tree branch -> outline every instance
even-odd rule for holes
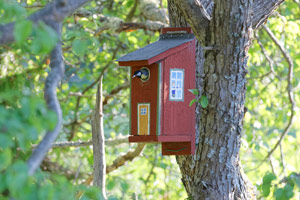
[[[141,23],[135,22],[123,22],[122,19],[114,17],[105,17],[105,19],[102,19],[102,26],[93,34],[96,36],[100,35],[103,31],[108,30],[116,32],[128,31],[141,29],[145,30],[156,31],[160,31],[160,29],[168,26],[169,25],[158,21],[151,21],[147,20],[146,22],[139,22]]]
[[[62,126],[62,113],[59,102],[56,95],[56,90],[59,83],[62,79],[64,75],[64,66],[62,54],[61,43],[60,41],[52,51],[50,57],[51,61],[50,64],[51,70],[46,80],[45,85],[45,93],[44,95],[48,108],[56,113],[57,117],[57,122],[56,126],[53,131],[48,131],[45,136],[39,144],[27,162],[29,175],[32,175],[39,166],[48,151],[51,147],[52,143],[54,142],[60,131]],[[60,36],[62,25],[61,23],[55,23],[51,25],[57,32]]]
[[[146,144],[144,143],[139,143],[137,147],[133,151],[129,151],[124,155],[122,155],[115,159],[112,165],[108,166],[107,165],[106,172],[107,174],[115,170],[126,163],[127,161],[131,161],[136,157],[140,155],[144,148]]]
[[[57,142],[52,144],[52,148],[56,148],[73,147],[81,147],[88,146],[92,145],[92,140],[88,140],[90,141],[74,141],[68,142],[70,141],[62,142]],[[128,143],[128,136],[126,136],[120,135],[122,136],[118,136],[115,138],[106,139],[105,141],[105,145],[112,146],[114,146],[119,145],[124,143]]]
[[[202,46],[206,46],[203,43],[205,36],[204,31],[207,26],[208,25],[213,13],[213,6],[214,2],[212,1],[206,1],[210,4],[205,5],[207,6],[201,4],[201,1],[197,0],[193,1],[179,0],[168,0],[168,4],[171,5],[175,4],[180,9],[181,13],[191,27],[198,40],[202,45]],[[204,12],[206,6],[210,8],[210,13]],[[171,26],[175,26],[174,25],[171,18],[170,20],[171,22]],[[210,17],[207,16],[208,13]],[[181,14],[176,14],[179,15]]]
[[[105,69],[103,69],[100,78],[97,89],[96,98],[96,103],[91,122],[92,128],[93,153],[94,167],[94,178],[93,185],[99,187],[101,191],[102,199],[106,200],[107,199],[106,195],[105,186],[106,168],[105,155],[105,142],[104,144],[105,139],[104,135],[103,118],[103,105],[102,82]]]
[[[280,4],[284,2],[284,0],[254,0],[253,5],[253,7],[252,12],[253,10],[252,27],[254,29],[256,29],[263,24],[272,13]]]
[[[30,15],[28,18],[30,20],[34,23],[39,23],[37,22],[42,21],[46,24],[51,26],[52,22],[61,22],[68,16],[76,10],[81,7],[86,3],[90,1],[91,0],[56,0],[51,3],[47,4],[45,7],[38,11]],[[12,34],[14,29],[14,22],[8,24],[0,26],[0,45],[10,43],[15,41],[14,34]]]
[[[281,143],[286,134],[288,133],[293,123],[295,116],[295,110],[296,104],[294,100],[293,88],[292,86],[293,74],[293,70],[294,66],[293,61],[286,49],[284,47],[267,26],[263,25],[263,29],[266,31],[269,36],[280,50],[282,53],[287,62],[289,67],[288,70],[288,79],[287,91],[289,99],[290,104],[291,106],[290,111],[291,113],[289,121],[287,125],[281,135],[279,139],[273,148],[269,151],[267,155],[258,166],[258,167],[268,158],[269,158]]]
[[[130,83],[128,82],[112,90],[111,91],[108,95],[105,95],[105,97],[103,101],[103,105],[106,105],[107,104],[109,99],[110,99],[116,94],[121,91],[121,90],[126,89],[130,87]]]

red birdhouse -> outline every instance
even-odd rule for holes
[[[189,106],[190,101],[195,98],[193,94],[187,90],[195,88],[195,39],[190,28],[163,28],[159,40],[155,42],[122,57],[118,61],[120,66],[131,66],[131,77],[130,128],[130,133],[129,142],[157,142],[162,143],[162,155],[187,155],[194,154],[195,150],[195,106]]]

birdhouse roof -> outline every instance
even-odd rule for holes
[[[166,31],[161,34],[159,40],[142,48],[128,54],[122,57],[117,60],[120,66],[135,66],[150,65],[156,62],[165,58],[170,55],[175,53],[189,46],[189,42],[194,41],[194,35],[185,30],[179,30],[171,31]]]

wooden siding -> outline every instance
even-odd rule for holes
[[[149,68],[150,72],[150,78],[147,82],[142,82],[139,78],[131,78],[131,135],[138,135],[138,115],[137,107],[138,109],[138,104],[149,103],[150,105],[150,136],[156,136],[157,109],[156,109],[158,104],[157,100],[158,74],[158,63],[157,65],[156,63],[149,66],[146,66]],[[131,77],[132,77],[134,72],[140,69],[144,66],[133,66],[131,69]],[[152,140],[155,137],[147,137]],[[145,137],[142,137],[147,139],[146,135]]]

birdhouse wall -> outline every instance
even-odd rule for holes
[[[150,104],[150,109],[148,110],[150,113],[150,129],[149,133],[155,141],[156,136],[157,116],[157,110],[158,80],[158,64],[154,63],[154,64],[147,66],[135,66],[131,67],[131,78],[134,72],[141,69],[143,67],[147,67],[150,71],[150,78],[148,81],[144,82],[137,78],[133,78],[131,81],[131,116],[130,129],[131,135],[138,135],[138,104]],[[149,135],[142,135],[144,136],[139,135],[139,137],[131,138],[129,142],[133,142],[146,141],[150,139]]]
[[[163,73],[162,80],[163,78],[162,96],[161,113],[163,117],[161,119],[161,137],[160,142],[164,137],[168,141],[168,137],[163,136],[174,136],[172,140],[183,141],[183,136],[190,136],[189,142],[190,141],[194,140],[195,128],[195,105],[189,106],[190,101],[196,97],[190,92],[187,90],[195,88],[195,40],[193,40],[188,47],[168,57],[162,61],[162,75]],[[179,101],[170,100],[170,81],[171,77],[170,72],[171,69],[178,69],[184,71],[184,75],[183,100],[177,100]]]

